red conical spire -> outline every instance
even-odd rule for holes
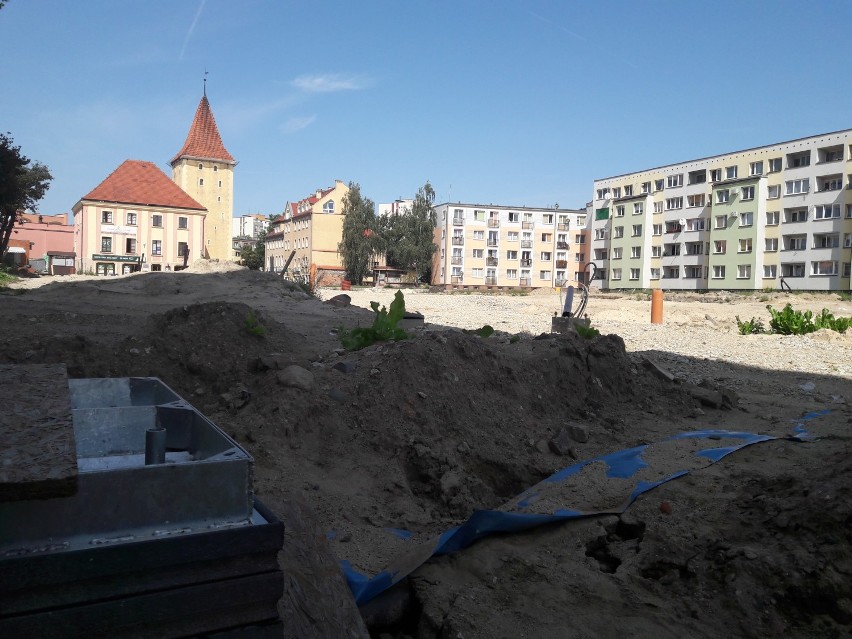
[[[198,107],[186,140],[182,148],[171,161],[172,166],[180,159],[184,157],[198,159],[218,160],[234,164],[234,159],[226,149],[219,133],[205,92]]]

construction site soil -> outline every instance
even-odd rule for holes
[[[839,361],[809,371],[777,369],[758,350],[781,336],[736,336],[728,319],[671,327],[652,349],[636,350],[615,334],[586,339],[575,334],[528,333],[493,320],[499,331],[487,339],[453,326],[436,325],[427,310],[425,327],[411,330],[411,338],[350,352],[342,350],[338,329],[370,325],[373,312],[317,299],[272,274],[198,263],[185,272],[51,281],[43,286],[6,289],[0,295],[0,363],[64,363],[71,377],[156,376],[197,407],[255,457],[255,493],[286,523],[285,545],[280,558],[287,580],[280,607],[287,636],[415,638],[536,637],[844,637],[852,635],[852,458],[850,446],[852,384],[848,373],[851,337],[792,338],[792,351],[829,347]],[[584,460],[704,428],[744,431],[780,437],[745,448],[640,495],[622,514],[598,515],[482,539],[464,550],[432,558],[388,592],[357,609],[338,564],[342,558],[368,577],[384,568],[396,549],[386,530],[405,530],[413,544],[459,525],[478,509],[498,509],[554,472]],[[596,461],[576,477],[574,503],[541,501],[548,508],[613,509]],[[716,330],[734,345],[740,364],[723,357],[687,357],[667,351],[667,340],[704,340]],[[602,295],[611,306],[637,308],[647,322],[648,300]],[[800,443],[787,438],[806,415],[814,440]],[[435,292],[409,297],[452,306],[461,296]],[[554,293],[540,299],[547,321],[560,306]],[[838,296],[801,297],[816,310]],[[664,465],[671,448],[660,445],[649,456]],[[750,318],[748,310],[727,299],[734,311]]]

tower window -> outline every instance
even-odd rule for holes
[[[218,167],[217,165],[213,165],[213,171],[216,172],[218,171]]]
[[[221,189],[222,185],[222,181],[220,179],[218,182],[218,185]]]
[[[201,170],[202,170],[203,166],[202,163],[199,163],[198,165],[198,169]]]
[[[204,180],[203,178],[199,178],[199,186],[203,186],[204,184]]]

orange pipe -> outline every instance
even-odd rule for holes
[[[652,291],[651,302],[651,323],[656,324],[663,324],[663,292],[658,289]]]

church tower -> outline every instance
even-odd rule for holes
[[[232,243],[233,193],[233,175],[236,162],[226,149],[219,134],[205,91],[197,110],[184,145],[170,162],[173,170],[173,180],[179,187],[207,209],[204,227],[204,253],[202,257],[230,261],[234,259]]]

